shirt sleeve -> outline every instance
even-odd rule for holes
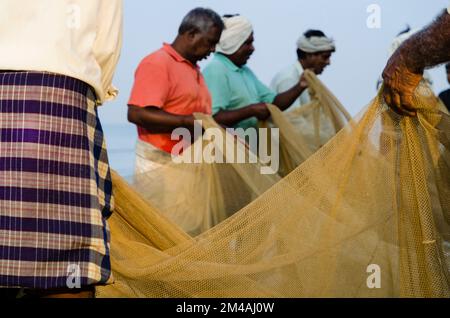
[[[169,93],[170,83],[167,68],[165,63],[155,58],[153,60],[151,57],[144,60],[138,67],[135,73],[135,79],[128,104],[141,107],[145,107],[152,106],[162,108],[166,103]]]
[[[231,103],[231,89],[226,74],[222,71],[220,66],[209,65],[211,66],[205,68],[203,72],[204,77],[212,98],[212,114],[214,115],[222,110],[227,110]]]
[[[122,45],[122,28],[123,24],[122,9],[122,0],[103,0],[100,7],[98,31],[93,50],[93,52],[100,67],[102,72],[101,79],[104,96],[100,96],[100,100],[112,100],[117,96],[118,90],[112,85],[112,81],[119,58]]]
[[[267,86],[260,81],[254,74],[254,73],[250,71],[252,75],[258,94],[260,102],[265,103],[273,103],[274,100],[277,95],[277,93],[272,90]]]

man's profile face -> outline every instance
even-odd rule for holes
[[[253,43],[254,43],[254,37],[253,32],[249,37],[241,46],[236,52],[231,55],[230,56],[231,60],[235,63],[236,66],[240,67],[246,64],[251,56],[255,50]]]
[[[331,51],[323,51],[325,52],[320,52],[308,55],[308,63],[309,67],[313,70],[315,74],[321,74],[326,67],[331,64],[331,56],[333,52]]]
[[[198,61],[202,60],[206,58],[215,51],[216,46],[220,40],[221,35],[222,31],[217,27],[213,27],[209,28],[207,32],[196,32],[192,37],[191,48],[192,46],[192,51],[191,55]]]

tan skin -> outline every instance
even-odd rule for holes
[[[171,133],[175,128],[183,127],[192,130],[194,126],[194,119],[193,115],[178,115],[172,114],[151,105],[143,108],[132,105],[128,105],[128,120],[133,123],[148,130],[151,134]],[[220,39],[221,31],[218,27],[212,27],[206,32],[201,32],[193,30],[177,36],[171,46],[183,57],[195,66],[201,60],[207,58],[210,54],[214,52],[216,46]]]
[[[423,77],[423,73],[426,68],[435,66],[442,63],[450,61],[450,15],[445,10],[433,23],[423,30],[414,35],[402,44],[389,60],[383,72],[384,86],[383,95],[386,102],[389,107],[399,114],[409,116],[415,116],[416,112],[413,106],[413,98],[414,92]]]
[[[217,122],[225,126],[233,126],[241,121],[254,116],[260,120],[264,120],[268,118],[270,114],[265,103],[258,103],[256,104],[248,105],[239,109],[227,111],[222,110],[217,113],[214,117]],[[287,109],[301,94],[307,87],[307,83],[302,74],[302,76],[299,83],[284,93],[278,94],[273,102],[273,104],[277,106],[282,110]],[[249,37],[236,52],[230,55],[226,55],[237,67],[241,67],[245,65],[255,50],[254,45],[253,47],[254,37],[252,33]]]
[[[333,51],[324,51],[322,52],[313,53],[309,54],[306,54],[305,58],[299,60],[304,70],[305,69],[309,69],[313,71],[314,73],[318,75],[323,73],[324,69],[331,63],[331,58]]]

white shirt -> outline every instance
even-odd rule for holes
[[[298,60],[297,62],[279,72],[274,78],[271,83],[271,88],[278,93],[282,93],[290,89],[299,82],[300,78],[304,71],[301,64]],[[308,90],[305,90],[299,97],[286,111],[290,111],[295,109],[310,102],[310,96]]]
[[[76,78],[89,84],[95,89],[99,102],[111,99],[117,95],[117,91],[112,85],[112,78],[119,58],[122,41],[122,0],[0,0],[0,70],[13,70],[44,71],[56,73]]]

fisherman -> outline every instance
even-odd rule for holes
[[[216,45],[219,41],[224,25],[220,16],[212,10],[203,8],[196,8],[189,12],[182,21],[176,38],[172,44],[164,43],[162,48],[144,58],[139,65],[136,71],[134,84],[128,104],[128,120],[137,125],[139,139],[136,148],[136,161],[135,170],[137,174],[147,172],[157,168],[170,161],[172,149],[179,141],[171,136],[175,128],[183,128],[194,129],[194,121],[193,112],[211,114],[211,97],[197,63],[206,58],[215,50]]]
[[[279,93],[283,92],[290,88],[298,82],[302,75],[305,69],[309,69],[316,74],[321,74],[330,63],[331,56],[336,49],[333,39],[327,37],[324,32],[317,30],[308,30],[298,39],[296,52],[297,56],[297,61],[277,74],[272,81],[271,86],[273,90]],[[309,92],[306,89],[299,97],[286,111],[290,111],[295,109],[310,102]]]
[[[0,20],[0,218],[0,286],[7,288],[22,288],[28,297],[94,297],[94,286],[112,283],[110,256],[110,236],[107,221],[113,210],[112,184],[103,131],[97,114],[97,106],[117,96],[117,91],[111,84],[121,48],[122,22],[122,0],[47,0],[29,1],[1,0],[0,12],[5,13]]]
[[[393,110],[402,115],[415,116],[416,112],[413,106],[413,97],[415,89],[423,78],[423,74],[425,69],[450,61],[450,7],[445,12],[441,13],[435,21],[421,31],[416,33],[405,41],[395,52],[389,60],[383,72],[384,86],[383,96],[386,102]]]
[[[217,46],[215,55],[211,62],[206,66],[203,72],[207,84],[212,96],[212,111],[215,119],[218,123],[228,127],[239,128],[257,128],[258,119],[263,120],[269,117],[269,112],[265,103],[274,104],[283,110],[290,106],[307,87],[306,81],[302,78],[287,91],[279,94],[273,91],[261,82],[246,64],[255,49],[253,45],[254,40],[253,27],[249,20],[242,16],[237,15],[233,16],[228,15],[224,17],[225,29]]]

